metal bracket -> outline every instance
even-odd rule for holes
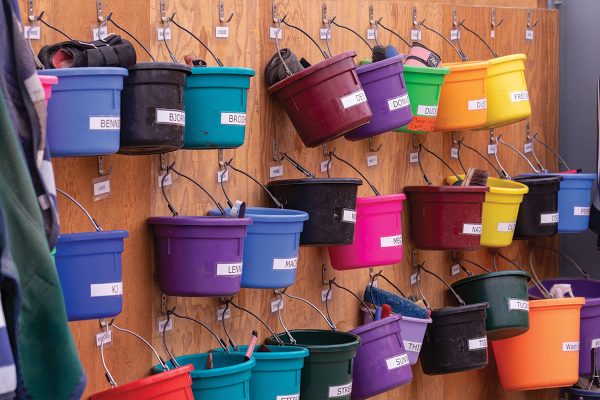
[[[371,277],[372,279],[375,274],[374,267],[369,267],[369,273],[370,279]]]
[[[272,8],[271,6],[272,15],[272,19],[274,23],[279,23],[280,21],[280,20],[277,13],[278,9],[277,4],[274,2],[272,2]]]
[[[36,21],[36,16],[34,12],[34,0],[28,0],[28,17],[29,21],[33,22]]]
[[[97,16],[98,21],[100,22],[104,22],[103,9],[102,0],[96,0]]]
[[[373,26],[377,23],[376,22],[374,18],[374,8],[372,4],[370,4],[369,7],[368,12],[369,10],[369,23],[372,27]]]
[[[533,138],[531,137],[530,130],[530,124],[529,119],[526,123],[526,137],[528,141],[533,141]]]
[[[98,156],[97,158],[98,168],[98,172],[99,176],[106,176],[111,174],[112,170],[112,165],[106,172],[104,169],[104,156]]]
[[[224,160],[223,149],[218,149],[218,154],[217,152],[218,158],[218,165],[222,167],[225,165]]]
[[[413,25],[414,27],[418,27],[419,25],[419,23],[417,19],[417,6],[415,5],[413,5],[412,17],[413,19]]]
[[[416,250],[413,249],[411,254],[412,260],[412,264],[415,269],[418,267],[419,263],[417,261],[417,255]]]
[[[167,296],[165,293],[161,293],[161,314],[166,315],[167,313]]]
[[[329,157],[330,150],[329,152],[328,148],[327,143],[326,143],[322,145],[322,150],[324,158],[325,157]],[[336,148],[335,146],[331,152],[334,153],[336,152]]]
[[[374,138],[370,137],[368,139],[368,148],[369,152],[374,153],[376,153],[380,151],[382,147],[382,143],[381,142],[377,148],[374,148],[373,145],[373,139]]]
[[[273,140],[272,143],[272,160],[275,161],[279,161],[283,160],[283,157],[280,152],[277,146],[277,144],[275,140]]]
[[[528,10],[527,19],[527,28],[529,29],[533,29],[538,23],[540,18],[536,19],[535,23],[532,24],[532,9]]]
[[[455,8],[453,8],[452,13],[453,23],[453,27],[455,27],[456,28],[458,24],[457,17],[457,9]]]
[[[495,134],[494,132],[494,128],[491,128],[489,131],[489,140],[491,144],[495,144],[496,142]]]
[[[161,21],[163,22],[167,22],[168,20],[166,12],[167,11],[166,0],[159,0],[159,8],[161,16]]]
[[[456,131],[452,131],[452,143],[455,145],[459,144],[459,140],[458,140],[456,135]]]
[[[327,4],[324,2],[323,1],[321,10],[322,12],[321,14],[322,22],[325,26],[326,25],[328,24],[327,13]]]
[[[219,0],[219,5],[218,9],[219,13],[219,19],[221,23],[230,23],[234,15],[233,11],[227,19],[225,19],[224,2],[224,0]]]
[[[322,284],[324,285],[328,285],[327,272],[327,267],[324,263],[322,266]]]
[[[418,143],[418,141],[416,137],[416,134],[411,134],[411,138],[412,144],[413,149],[417,149],[419,148]]]
[[[168,167],[168,165],[166,162],[166,155],[165,153],[161,153],[159,156],[160,160],[160,165],[159,167],[161,171],[167,171]]]

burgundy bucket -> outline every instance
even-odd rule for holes
[[[407,125],[412,119],[412,113],[403,73],[403,55],[398,55],[387,59],[357,67],[356,71],[367,98],[369,106],[373,115],[371,121],[367,124],[353,130],[345,135],[345,139],[358,140],[370,137]]]
[[[301,139],[307,147],[315,147],[343,135],[351,130],[369,122],[372,115],[367,99],[356,73],[356,67],[352,59],[357,54],[353,51],[347,51],[311,66],[275,84],[268,89],[269,94],[274,95],[281,102]]]
[[[489,187],[463,186],[411,186],[404,189],[409,204],[410,230],[412,239],[415,248],[425,250],[473,250],[479,248],[482,224],[482,205]]]
[[[229,296],[239,292],[241,283],[243,248],[244,240],[247,234],[247,227],[253,221],[249,218],[207,217],[200,216],[174,217],[151,217],[148,221],[153,227],[155,255],[160,289],[167,295],[184,296]]]

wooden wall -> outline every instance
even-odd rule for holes
[[[54,160],[57,186],[76,196],[106,229],[127,229],[131,235],[126,241],[123,261],[124,309],[117,322],[149,339],[164,354],[156,323],[161,317],[161,294],[155,282],[150,231],[145,220],[151,215],[170,215],[157,184],[159,156],[105,156],[105,164],[113,167],[110,199],[92,202],[91,181],[97,174],[96,157]],[[225,160],[234,157],[234,165],[267,183],[269,166],[278,165],[271,158],[272,141],[320,177],[320,162],[325,159],[321,148],[307,149],[302,145],[282,108],[268,97],[262,74],[265,64],[275,52],[274,42],[268,38],[268,28],[271,24],[271,2],[263,0],[225,1],[226,13],[235,12],[228,39],[215,39],[214,30],[218,23],[217,0],[168,0],[168,15],[177,10],[176,20],[204,39],[228,66],[248,66],[256,70],[248,97],[248,123],[245,145],[236,150],[224,150]],[[558,97],[558,15],[557,11],[533,10],[534,20],[539,18],[534,42],[526,43],[524,38],[527,19],[527,8],[497,8],[497,19],[505,19],[490,44],[501,55],[522,52],[527,54],[527,78],[533,109],[531,127],[552,146],[557,147]],[[376,398],[381,400],[402,399],[551,399],[556,397],[556,391],[505,393],[499,386],[493,358],[490,351],[490,365],[482,370],[436,377],[424,376],[417,364],[413,383]],[[406,185],[424,184],[417,165],[407,162],[411,146],[410,134],[387,133],[373,139],[375,147],[382,145],[378,166],[367,168],[368,143],[338,139],[327,146],[360,168],[382,193],[400,193]],[[385,0],[361,1],[327,0],[328,15],[364,34],[368,27],[368,5],[373,4],[376,18],[383,16],[383,23],[406,37],[411,26],[413,3]],[[289,291],[321,306],[321,266],[327,265],[327,275],[359,294],[369,279],[369,269],[335,273],[331,268],[324,248],[301,248],[297,282]],[[169,61],[164,45],[157,41],[155,29],[161,24],[157,0],[104,0],[105,14],[112,10],[116,20],[134,34],[160,61]],[[37,0],[35,10],[46,10],[45,19],[76,37],[89,40],[91,26],[96,24],[94,1]],[[113,343],[107,350],[107,360],[117,382],[127,382],[146,375],[154,362],[150,353],[134,338],[116,332]],[[483,6],[448,5],[417,1],[419,19],[427,19],[428,25],[448,34],[452,24],[453,8],[469,27],[489,38],[491,9]],[[94,344],[94,335],[100,331],[98,321],[74,322],[71,326],[88,378],[87,395],[107,388],[98,351]],[[176,161],[179,170],[193,176],[223,201],[216,179],[218,168],[216,151],[179,151],[166,156],[168,162]],[[176,320],[168,340],[176,355],[200,352],[218,346],[209,334],[188,322]],[[278,0],[279,13],[317,37],[321,22],[321,0]],[[182,215],[202,215],[211,205],[203,194],[183,180],[176,177],[168,192]],[[221,324],[215,320],[219,299],[168,298],[168,306],[176,305],[179,312],[201,319],[224,336]],[[282,330],[268,304],[274,297],[273,291],[243,289],[235,300],[259,314],[277,331]],[[330,306],[332,317],[341,329],[358,325],[358,303],[348,295],[335,290]],[[410,285],[412,247],[404,214],[404,263],[384,268],[385,275],[408,293],[417,293]],[[256,185],[231,171],[226,187],[231,197],[245,200],[251,205],[265,205],[264,195]],[[288,300],[283,311],[289,327],[326,327],[316,314],[300,303]],[[226,325],[237,342],[244,343],[254,328],[264,338],[268,332],[247,315],[234,309]],[[314,45],[296,31],[284,28],[282,45],[316,64],[321,58]],[[63,233],[90,230],[90,225],[77,208],[61,199],[59,203]],[[367,46],[348,32],[334,27],[331,41],[332,51],[357,50],[359,60],[370,56]],[[186,34],[172,26],[173,40],[169,43],[179,60],[189,53],[199,56],[214,64],[203,49]],[[450,275],[451,255],[444,252],[418,251],[418,258],[450,281],[458,279]],[[429,276],[423,276],[423,290],[435,307],[452,304],[443,287]],[[421,138],[429,148],[448,160],[452,142],[451,133],[433,133]],[[463,32],[463,47],[472,60],[491,58],[489,52],[469,32]],[[525,139],[525,122],[498,129],[506,141],[522,149]],[[440,52],[444,61],[458,61],[457,57],[443,41],[429,32],[423,30],[423,42]],[[436,185],[451,172],[432,157],[423,154],[423,166]],[[500,148],[500,157],[509,173],[528,172],[528,165],[509,150]],[[457,132],[470,145],[485,151],[489,136],[487,131]],[[535,6],[536,1],[475,0],[451,2],[497,6]],[[557,273],[556,259],[551,255],[538,255],[538,271],[547,276]],[[502,252],[524,264],[529,254],[525,243],[516,243]],[[488,168],[484,161],[465,149],[461,155],[465,166]],[[348,167],[333,161],[331,176],[350,177],[356,175]],[[468,258],[490,264],[491,252],[483,249],[467,254]],[[63,40],[56,34],[43,27],[42,40],[34,46]],[[402,53],[406,48],[388,33],[380,29],[380,43],[394,43]],[[554,169],[557,162],[542,151],[538,151],[545,165]],[[297,171],[284,162],[284,178],[299,177]],[[359,189],[360,196],[371,195],[366,184]],[[147,56],[139,50],[139,59],[145,61]],[[460,168],[453,159],[452,168]]]

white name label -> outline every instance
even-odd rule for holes
[[[217,26],[215,29],[215,37],[218,38],[228,38],[229,36],[229,27],[227,26]]]
[[[459,159],[459,149],[456,147],[452,147],[451,150],[450,154],[451,158]]]
[[[349,383],[344,385],[338,386],[333,386],[329,387],[329,394],[328,398],[334,398],[347,396],[351,394],[352,390],[352,382]]]
[[[532,152],[533,150],[533,143],[531,142],[526,142],[524,145],[524,153],[526,153],[527,154]]]
[[[579,351],[580,343],[577,341],[573,342],[563,342],[562,345],[562,351],[565,352],[575,352]]]
[[[418,342],[408,341],[404,340],[403,343],[404,346],[407,351],[418,352],[420,352],[422,345],[423,344]]]
[[[241,262],[239,263],[218,263],[217,266],[217,276],[238,276],[242,274],[242,264]]]
[[[529,101],[529,96],[527,91],[518,91],[516,92],[512,92],[510,93],[511,101],[514,102],[518,102]]]
[[[106,24],[101,27],[92,29],[92,36],[95,41],[103,39],[107,37],[108,35],[108,30]]]
[[[323,160],[320,164],[320,171],[323,173],[327,171],[328,169],[331,170],[332,166],[332,162],[329,161],[331,160]]]
[[[481,235],[482,229],[482,225],[480,224],[463,224],[463,234],[474,235]]]
[[[411,285],[415,285],[416,284],[419,279],[420,281],[420,275],[417,273],[413,273],[410,277],[410,283]]]
[[[96,346],[99,347],[104,343],[104,345],[108,344],[108,343],[112,342],[112,330],[108,330],[107,332],[103,332],[96,334]]]
[[[409,360],[408,356],[406,353],[399,355],[389,358],[385,360],[388,370],[392,370],[403,367],[404,366],[409,365]]]
[[[120,296],[123,294],[123,289],[122,282],[111,282],[113,283],[93,284],[90,285],[90,296],[93,297]]]
[[[171,331],[173,328],[173,318],[168,319],[168,325],[167,323],[167,319],[162,319],[158,321],[158,333],[162,335],[164,329],[164,333],[165,332]]]
[[[110,181],[111,180],[107,179],[99,182],[94,183],[93,186],[93,195],[96,196],[100,196],[104,194],[110,193]]]
[[[421,39],[421,30],[416,29],[412,29],[411,32],[411,40],[414,41],[420,41]]]
[[[459,264],[456,264],[451,267],[451,275],[454,276],[459,274],[461,270],[461,268]]]
[[[422,116],[437,116],[438,108],[437,106],[430,106],[418,105],[417,115]]]
[[[376,166],[378,163],[378,156],[375,154],[367,157],[367,166],[370,167]]]
[[[281,259],[275,258],[273,262],[273,269],[276,270],[287,270],[296,269],[298,260],[296,256],[295,258]]]
[[[269,174],[270,178],[283,176],[284,170],[283,164],[278,166],[276,166],[270,167],[269,172]]]
[[[343,209],[342,220],[342,222],[351,223],[356,223],[356,211],[354,210],[347,209]]]
[[[581,207],[575,206],[574,209],[574,213],[572,213],[576,216],[589,216],[590,214],[590,207]]]
[[[158,124],[164,124],[181,126],[185,126],[185,112],[179,110],[161,109],[156,109],[156,115],[155,122]]]
[[[278,299],[271,301],[271,312],[274,313],[278,311],[278,310],[282,310],[284,308],[284,304],[282,299]]]
[[[298,394],[289,395],[277,396],[276,400],[299,400],[300,398],[299,392]]]
[[[509,311],[517,310],[518,311],[524,311],[528,312],[529,310],[529,303],[527,300],[515,299],[509,299],[508,302],[508,307]]]
[[[534,38],[534,31],[529,29],[527,29],[525,33],[525,39],[529,41],[532,41]]]
[[[488,155],[492,155],[496,154],[497,150],[497,145],[495,144],[488,144]]]
[[[555,224],[559,222],[559,213],[551,213],[547,214],[541,214],[540,219],[540,223],[543,224]]]
[[[375,31],[374,29],[367,29],[367,35],[366,35],[368,40],[375,40],[376,36]]]
[[[382,248],[393,247],[397,247],[402,245],[402,235],[394,235],[396,236],[381,237],[380,240],[380,247]]]
[[[106,116],[89,116],[89,130],[120,130],[120,117]]]
[[[321,301],[324,302],[332,299],[332,295],[333,291],[331,291],[328,289],[323,289],[321,292]]]
[[[487,337],[482,337],[484,338],[470,339],[468,341],[468,347],[469,351],[485,349],[487,348]]]
[[[32,26],[24,26],[24,37],[25,39],[36,40],[40,40],[41,36],[41,31],[40,26],[30,27]]]
[[[221,124],[223,125],[227,125],[246,126],[246,114],[244,113],[228,113],[224,112],[222,113],[221,114]]]
[[[222,321],[224,319],[229,319],[231,316],[231,308],[221,307],[220,306],[217,310],[217,319],[218,321]]]
[[[366,94],[365,94],[363,90],[360,90],[345,96],[340,99],[344,109],[347,109],[354,106],[367,102]]]
[[[172,185],[172,177],[171,173],[166,174],[160,175],[158,177],[158,187],[160,188],[163,186],[168,186]],[[163,179],[164,177],[164,181]]]
[[[171,28],[157,28],[157,38],[159,41],[170,40],[171,40]]]
[[[500,222],[502,223],[498,223],[497,231],[500,232],[515,232],[516,222],[504,223]]]
[[[275,39],[277,35],[277,39],[281,40],[282,38],[282,34],[283,30],[278,27],[270,27],[269,31],[269,35],[270,39]]]
[[[451,29],[450,32],[450,40],[455,41],[453,40],[458,40],[460,37],[460,31],[457,29]]]
[[[392,111],[410,106],[410,102],[409,99],[408,94],[404,94],[406,95],[401,96],[388,100],[388,107],[390,111]]]
[[[419,159],[419,153],[417,152],[411,152],[409,155],[409,162],[412,163],[418,163]]]
[[[591,348],[593,349],[600,348],[600,338],[595,338],[597,339],[593,339],[591,343]]]
[[[469,100],[468,103],[468,109],[469,111],[487,109],[487,99],[480,99],[478,100]]]
[[[331,39],[331,30],[327,28],[321,28],[320,31],[320,39],[323,40]]]

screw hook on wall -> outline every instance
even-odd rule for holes
[[[219,14],[219,19],[221,23],[229,23],[233,19],[234,15],[233,11],[227,19],[225,17],[224,4],[224,0],[219,0],[218,12]]]
[[[369,137],[368,140],[368,148],[369,152],[373,153],[377,153],[378,152],[382,149],[382,144],[381,142],[377,148],[374,148],[373,144],[373,140],[372,137]]]
[[[98,168],[98,172],[99,176],[106,176],[111,175],[111,173],[113,169],[113,166],[109,167],[108,171],[105,171],[104,166],[104,156],[98,156],[97,158]]]

